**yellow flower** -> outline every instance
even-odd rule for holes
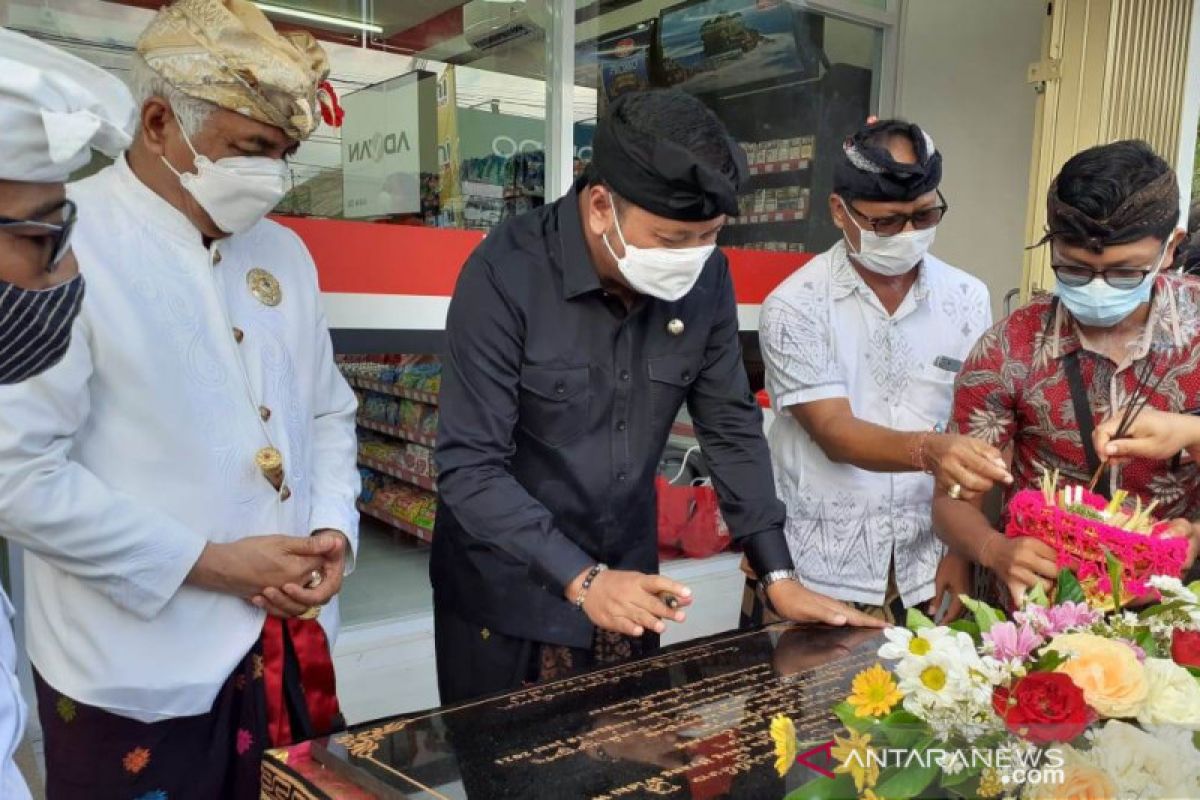
[[[892,674],[877,663],[872,667],[859,673],[854,679],[852,685],[852,692],[847,702],[853,707],[858,716],[883,716],[889,713],[893,707],[903,699],[903,695],[899,690]]]
[[[886,800],[875,793],[873,789],[867,788],[860,795],[860,800]]]
[[[780,777],[784,776],[789,772],[797,757],[798,749],[795,726],[791,719],[783,715],[776,715],[770,723],[770,734],[774,743],[776,756],[775,767]]]
[[[861,792],[866,788],[873,787],[878,780],[880,769],[879,763],[870,747],[871,736],[850,730],[846,739],[834,735],[836,746],[831,749],[831,755],[841,763],[833,770],[837,773],[852,775],[857,791]]]
[[[990,798],[999,796],[1003,791],[1005,787],[998,770],[991,768],[985,768],[981,774],[980,782],[978,788],[977,793],[980,798]]]

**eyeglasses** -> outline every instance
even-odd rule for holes
[[[911,214],[897,214],[879,217],[872,217],[863,213],[854,207],[851,202],[842,201],[846,208],[866,223],[876,235],[887,237],[901,233],[911,223],[914,229],[921,230],[927,229],[938,225],[948,211],[949,207],[944,197],[939,190],[936,197],[941,201],[939,205],[919,210]]]
[[[62,223],[53,223],[0,216],[0,230],[14,236],[31,239],[47,239],[51,245],[50,254],[44,271],[52,274],[70,249],[70,242],[77,217],[76,205],[71,200],[64,200],[61,205]]]
[[[1112,268],[1104,270],[1097,270],[1081,265],[1052,264],[1051,267],[1058,281],[1069,287],[1084,287],[1097,278],[1101,278],[1111,287],[1121,290],[1133,289],[1141,285],[1148,275],[1154,273],[1162,259],[1166,249],[1166,243],[1155,262],[1144,268]]]

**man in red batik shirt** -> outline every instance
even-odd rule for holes
[[[1039,296],[988,331],[976,345],[957,379],[951,428],[1003,449],[1011,445],[1013,483],[1006,487],[1005,502],[1018,490],[1038,486],[1043,471],[1058,470],[1065,482],[1087,485],[1100,463],[1091,440],[1094,426],[1126,407],[1143,378],[1151,407],[1178,412],[1200,405],[1200,282],[1165,272],[1184,233],[1177,229],[1180,196],[1172,169],[1142,141],[1124,141],[1085,150],[1068,161],[1049,190],[1046,242],[1057,281],[1054,295]],[[978,476],[963,476],[960,484],[939,475],[939,486],[951,487],[933,500],[934,527],[952,549],[993,571],[1015,605],[1039,580],[1052,581],[1057,575],[1054,549],[1031,538],[1007,539],[995,529],[981,511],[981,497],[992,485]],[[1200,505],[1200,466],[1136,458],[1110,467],[1101,478],[1097,491],[1110,493],[1119,487],[1149,503],[1157,500],[1156,516],[1172,521],[1177,534],[1196,537]]]

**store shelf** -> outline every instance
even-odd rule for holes
[[[811,163],[809,159],[788,159],[786,160],[749,165],[749,171],[751,175],[773,174],[804,171],[808,169]]]
[[[792,210],[776,211],[745,214],[735,218],[730,218],[726,225],[733,226],[741,226],[761,224],[790,222],[806,220],[806,212]]]
[[[360,452],[357,460],[360,465],[403,481],[431,491],[436,491],[436,481],[426,476],[422,476],[394,464],[369,457]]]
[[[424,435],[410,429],[383,423],[360,416],[358,416],[357,423],[360,427],[381,433],[398,439],[432,448],[436,446],[436,436]]]
[[[346,378],[351,386],[362,389],[392,396],[432,405],[436,405],[438,401],[436,393],[423,392],[392,384],[352,377]]]
[[[358,500],[357,505],[360,512],[401,531],[416,537],[428,543],[432,543],[433,534],[432,530],[418,526],[397,517],[384,510]]]

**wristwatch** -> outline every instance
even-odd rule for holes
[[[786,569],[784,570],[777,570],[769,572],[760,578],[760,582],[763,589],[766,590],[772,585],[780,581],[789,580],[799,583],[797,572],[793,569]]]

